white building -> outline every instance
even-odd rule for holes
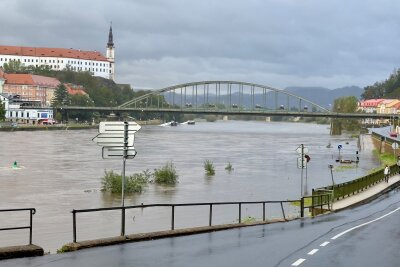
[[[4,103],[6,112],[5,116],[7,121],[20,123],[27,124],[46,124],[54,122],[53,113],[53,109],[37,109],[33,108],[27,109],[23,107],[26,105],[34,107],[35,106],[40,107],[40,101],[34,100],[27,100],[21,99],[19,95],[10,95],[0,94],[0,103]]]
[[[13,60],[20,61],[23,66],[48,66],[53,70],[62,70],[68,67],[74,71],[88,71],[92,73],[92,75],[114,80],[115,76],[114,67],[115,59],[115,55],[112,31],[112,28],[110,27],[106,53],[106,57],[97,51],[86,51],[73,49],[57,48],[24,47],[18,46],[0,46],[0,66],[3,66]]]

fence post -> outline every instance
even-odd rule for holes
[[[171,222],[171,230],[174,230],[174,220],[175,206],[174,205],[170,206],[172,207]]]
[[[125,234],[125,208],[123,205],[122,209],[121,222],[121,236],[124,236]]]
[[[209,226],[212,226],[212,203],[210,203],[209,208],[210,206],[209,213]]]
[[[34,209],[30,209],[30,229],[29,242],[30,246],[32,243],[32,229],[33,225],[32,227],[33,221],[33,215]]]
[[[301,218],[304,218],[304,197],[302,197],[300,201],[300,214]]]
[[[241,223],[241,203],[239,203],[239,223]]]
[[[76,243],[76,211],[74,210],[72,211],[73,215],[73,242]]]
[[[286,221],[285,213],[284,210],[282,200],[280,203],[283,216],[284,220]]]
[[[266,219],[266,215],[265,206],[265,202],[263,202],[263,221],[267,220]]]

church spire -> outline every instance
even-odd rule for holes
[[[107,47],[109,48],[113,48],[114,46],[113,38],[112,27],[112,23],[111,21],[109,32]]]

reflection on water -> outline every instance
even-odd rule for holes
[[[278,123],[223,121],[212,123],[199,123],[174,127],[145,126],[135,135],[135,147],[138,153],[135,159],[127,161],[127,174],[160,167],[172,160],[179,174],[179,183],[174,187],[166,187],[150,184],[144,193],[126,196],[125,205],[161,203],[209,202],[216,201],[284,200],[298,198],[300,194],[300,171],[297,167],[297,147],[302,143],[308,148],[311,159],[307,171],[308,188],[330,185],[331,179],[328,164],[334,164],[338,154],[337,145],[343,144],[341,152],[344,158],[356,159],[357,139],[330,136],[326,125],[319,125],[295,123]],[[78,130],[76,131],[0,132],[0,194],[1,208],[36,207],[37,213],[34,217],[34,242],[53,252],[63,244],[72,241],[72,209],[120,206],[121,196],[101,193],[101,178],[106,170],[121,171],[123,160],[102,160],[101,148],[91,141],[98,130]],[[78,214],[78,239],[95,238],[119,234],[120,215],[116,212],[105,212],[98,214]],[[132,210],[127,218],[127,233],[154,230],[164,230],[170,227],[170,210],[164,207],[152,210]],[[377,165],[370,152],[361,151],[359,167],[333,173],[338,183],[366,174],[367,170]],[[208,225],[208,213],[199,209],[176,210],[177,226],[189,226],[193,222]],[[13,245],[27,242],[28,234],[0,232],[0,245]],[[237,221],[237,207],[225,207],[215,212],[215,223]],[[205,176],[203,165],[204,160],[211,160],[216,168],[216,175],[212,177]],[[244,216],[260,217],[262,213],[259,207],[244,207]],[[267,213],[272,216],[279,215],[280,207],[269,207]],[[9,223],[14,224],[17,220],[1,217],[0,228]],[[16,170],[10,168],[15,159],[23,168]],[[230,161],[234,169],[230,174],[224,169]],[[332,147],[326,148],[330,142]]]

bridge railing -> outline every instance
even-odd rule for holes
[[[179,207],[208,206],[208,226],[213,226],[213,216],[214,214],[213,207],[217,206],[226,205],[236,205],[238,208],[237,212],[238,224],[242,223],[242,209],[243,205],[261,205],[262,209],[262,220],[265,221],[267,220],[266,213],[266,204],[276,204],[280,205],[283,220],[289,219],[285,213],[284,204],[297,203],[302,202],[299,200],[287,200],[283,201],[258,201],[236,202],[218,202],[196,203],[170,204],[159,204],[137,205],[121,207],[98,208],[94,209],[75,209],[72,211],[73,217],[73,242],[75,243],[77,240],[77,213],[86,213],[104,211],[121,210],[121,236],[125,236],[125,216],[126,210],[133,209],[140,209],[160,207],[165,207],[170,208],[171,214],[171,218],[170,229],[174,230],[175,228],[176,208]]]
[[[33,216],[36,212],[36,209],[34,208],[21,208],[19,209],[0,209],[0,213],[7,212],[18,212],[29,211],[30,216],[29,217],[29,225],[27,226],[20,226],[12,227],[0,228],[0,231],[9,231],[14,230],[29,229],[29,243],[31,246],[32,242],[32,234]]]

